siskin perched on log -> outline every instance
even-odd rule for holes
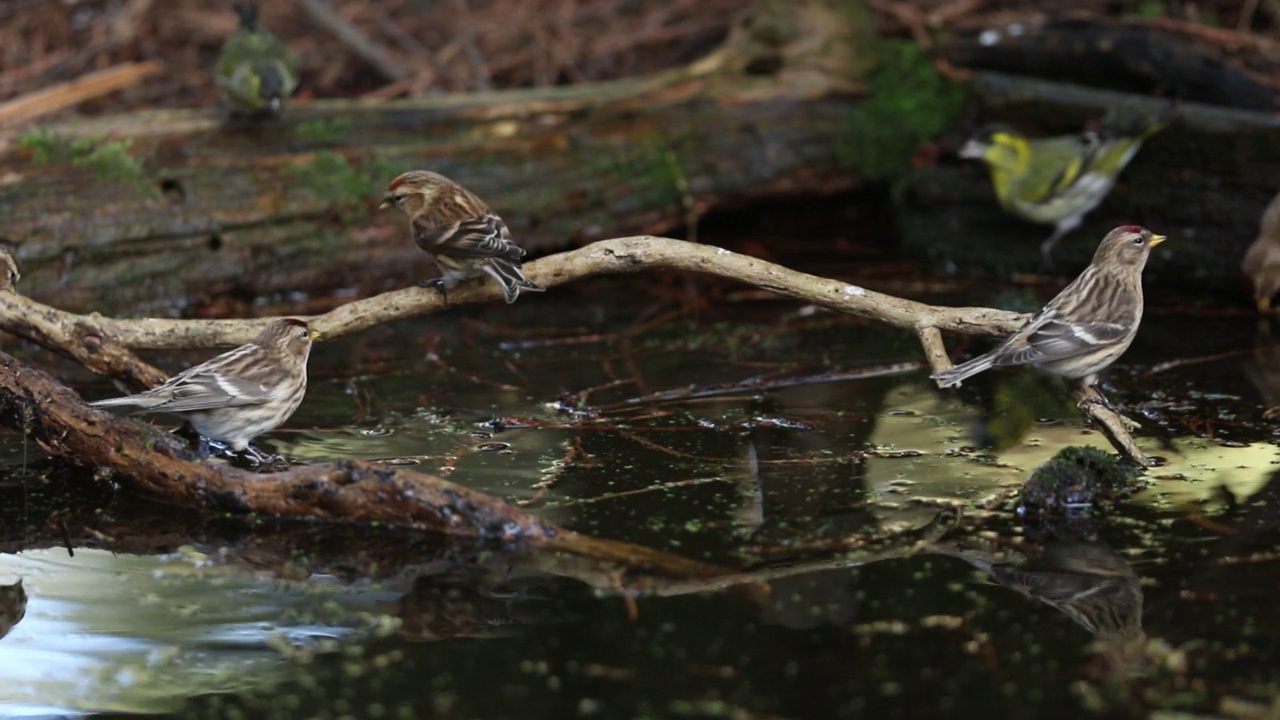
[[[227,40],[222,47],[216,70],[216,80],[234,113],[252,116],[261,115],[280,116],[285,101],[297,87],[298,77],[296,67],[283,41],[260,25],[257,4],[253,2],[237,2],[234,7],[240,18],[240,26]]]
[[[439,280],[419,282],[421,287],[440,286],[447,292],[463,280],[488,275],[500,283],[506,303],[513,303],[521,292],[540,292],[544,289],[525,277],[521,269],[525,251],[514,243],[505,222],[478,197],[452,180],[433,172],[409,171],[391,181],[380,208],[396,207],[408,217],[413,238],[419,247],[433,255],[443,274]]]

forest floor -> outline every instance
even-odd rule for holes
[[[639,75],[685,64],[716,47],[751,0],[328,0],[260,0],[264,25],[285,39],[298,62],[302,78],[300,99],[337,97],[375,100],[442,93],[567,84]],[[220,45],[238,24],[229,0],[13,0],[0,4],[0,107],[93,73],[151,60],[159,64],[153,71],[128,74],[117,91],[42,111],[41,117],[109,114],[142,108],[207,106],[218,102],[212,75]],[[1133,1],[1081,0],[869,0],[882,34],[922,40],[941,31],[972,31],[1004,23],[1063,17],[1142,18],[1280,42],[1280,0]]]

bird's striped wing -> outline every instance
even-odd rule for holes
[[[183,412],[261,404],[269,400],[270,390],[263,385],[243,378],[229,377],[220,373],[203,372],[182,378],[176,378],[171,388],[172,399],[154,408],[158,411]]]
[[[1121,324],[1096,322],[1074,323],[1050,317],[1038,327],[1026,335],[1027,344],[1018,350],[996,358],[995,365],[1036,364],[1085,355],[1097,349],[1122,340],[1130,330],[1130,326]]]
[[[429,252],[459,258],[502,258],[518,263],[526,253],[511,241],[509,231],[504,221],[494,213],[487,214],[451,223],[435,226],[420,218],[413,220],[413,234],[418,245]]]
[[[145,394],[164,399],[160,403],[148,406],[152,411],[183,412],[261,404],[269,400],[271,392],[270,375],[275,369],[261,362],[261,348],[251,344],[230,351],[176,375],[163,385]]]

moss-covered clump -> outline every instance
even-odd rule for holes
[[[1023,487],[1018,511],[1024,518],[1093,517],[1109,511],[1117,502],[1140,488],[1138,467],[1100,449],[1092,447],[1069,447],[1062,450],[1050,460],[1036,469]]]

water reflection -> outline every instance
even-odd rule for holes
[[[996,582],[1034,600],[1044,603],[1063,613],[1098,639],[1114,643],[1145,639],[1142,627],[1143,594],[1140,580],[1128,562],[1101,541],[1062,540],[1049,543],[1037,552],[1016,561],[1005,555],[939,546],[933,549],[938,553],[962,559],[980,570]]]
[[[71,558],[63,548],[0,556],[0,574],[22,579],[0,592],[4,616],[22,618],[0,642],[0,667],[4,668],[5,682],[0,685],[0,713],[10,715],[114,711],[154,713],[175,711],[193,694],[263,692],[291,677],[290,663],[277,647],[323,648],[328,643],[375,635],[378,627],[370,610],[396,597],[382,590],[347,591],[313,582],[304,594],[281,582],[221,566],[194,551],[156,557],[121,555],[79,548]]]
[[[39,551],[2,559],[0,581],[23,580],[30,609],[0,645],[7,684],[0,691],[0,713],[49,704],[82,710],[175,711],[188,696],[202,717],[355,717],[676,716],[800,717],[1081,716],[1075,694],[1088,641],[1139,646],[1145,633],[1176,648],[1199,647],[1194,664],[1171,662],[1166,696],[1219,682],[1261,694],[1274,678],[1276,549],[1275,446],[1239,365],[1239,355],[1143,378],[1138,373],[1172,354],[1160,338],[1193,355],[1182,319],[1152,313],[1130,355],[1107,377],[1109,395],[1143,422],[1141,445],[1171,461],[1148,475],[1153,485],[1090,527],[1108,540],[1030,532],[1000,499],[1064,446],[1109,446],[1057,400],[1069,397],[1052,380],[1031,372],[994,373],[956,393],[939,393],[921,371],[703,397],[678,397],[689,385],[804,376],[918,360],[913,337],[813,312],[796,323],[758,303],[711,327],[682,319],[609,336],[599,330],[615,321],[605,303],[567,303],[564,316],[517,305],[492,315],[453,312],[340,340],[315,359],[313,386],[289,431],[273,433],[277,448],[309,463],[352,457],[394,459],[520,503],[586,534],[631,541],[721,568],[731,575],[708,579],[640,577],[633,569],[567,556],[442,558],[394,533],[378,546],[369,528],[241,529],[215,563],[194,552],[149,558],[89,551]],[[17,493],[0,507],[15,544],[36,525]],[[340,576],[280,572],[282,546]],[[95,508],[132,501],[110,495],[68,522],[109,534]],[[966,523],[933,525],[940,509],[963,506]],[[20,438],[11,438],[0,460],[11,468],[23,460]],[[1183,697],[1186,707],[1213,712],[1216,697]],[[972,567],[996,585],[974,584]],[[1141,579],[1125,559],[1139,556]]]
[[[25,616],[27,607],[28,597],[23,586],[23,581],[19,579],[10,585],[0,585],[0,640],[8,635],[13,629]]]

